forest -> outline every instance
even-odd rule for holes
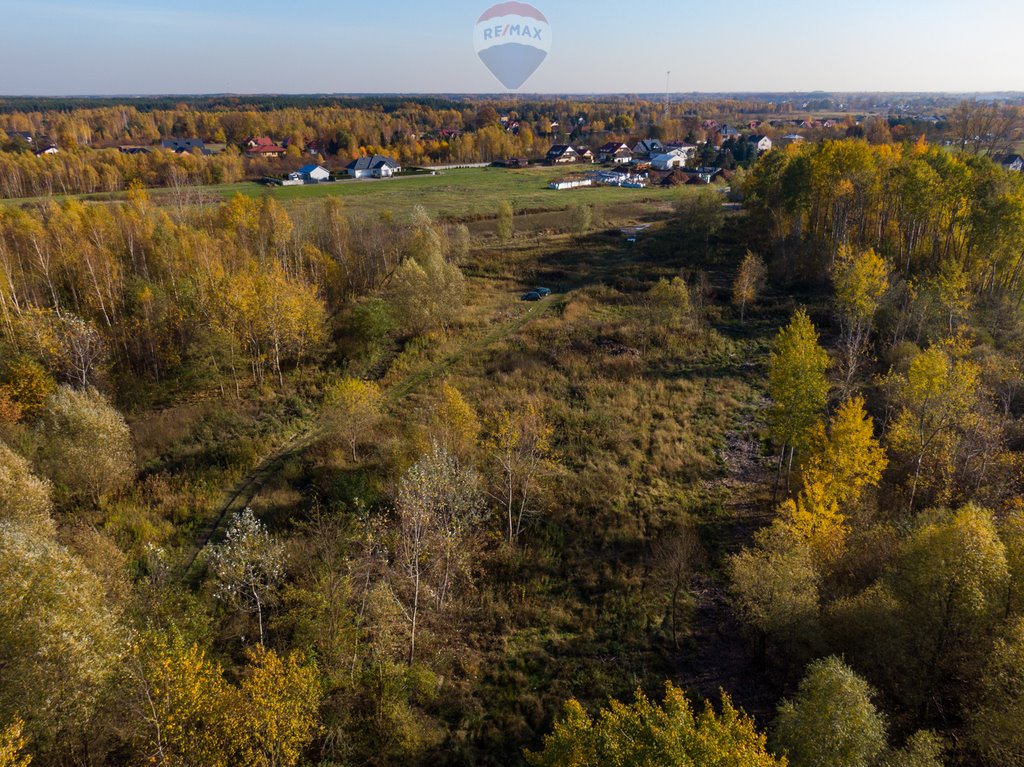
[[[269,196],[163,203],[130,173],[122,200],[47,199],[0,206],[0,765],[204,765],[662,765],[904,767],[1024,765],[1024,175],[1004,170],[980,148],[879,131],[868,139],[842,136],[769,151],[735,179],[729,205],[717,188],[677,188],[642,206],[573,192],[560,212],[521,210],[509,199],[485,217],[431,216],[428,195],[409,192],[407,206],[379,212],[337,195],[283,202]],[[67,112],[67,129],[82,143],[162,135],[189,113],[109,107]],[[232,125],[241,112],[198,112],[194,130],[239,135],[304,129],[301,104]],[[399,105],[364,118],[402,134],[414,124]],[[340,108],[334,117],[357,148],[377,141]],[[432,127],[464,126],[467,114],[433,112]],[[554,292],[536,302],[518,301],[521,292],[543,284]],[[37,117],[2,115],[11,131]]]

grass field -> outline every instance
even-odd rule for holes
[[[526,169],[481,168],[444,171],[435,175],[411,175],[388,180],[341,181],[327,184],[291,187],[268,187],[250,182],[203,188],[209,192],[226,198],[238,193],[255,196],[268,194],[284,202],[314,199],[329,196],[341,196],[350,208],[381,212],[389,210],[398,211],[408,208],[411,201],[425,207],[435,218],[452,220],[494,215],[501,200],[509,200],[517,211],[561,210],[578,201],[602,207],[621,204],[670,199],[671,192],[657,188],[643,190],[603,187],[556,191],[547,188],[548,182],[566,173],[563,169],[545,167]]]
[[[419,203],[436,219],[468,221],[494,216],[501,200],[509,200],[517,211],[562,211],[575,202],[585,202],[603,211],[623,205],[672,200],[680,192],[656,187],[642,190],[605,187],[558,191],[547,189],[549,181],[570,171],[564,169],[543,167],[516,170],[497,168],[462,169],[440,172],[436,175],[410,175],[388,180],[350,180],[319,185],[279,187],[247,182],[199,187],[198,191],[213,199],[227,199],[236,194],[255,196],[271,195],[288,206],[333,195],[343,198],[350,210],[378,213],[389,211],[400,213]],[[160,202],[170,200],[172,194],[168,189],[151,190],[152,197]],[[123,194],[111,195],[81,195],[77,197],[101,201],[122,198]],[[8,204],[23,204],[41,201],[45,198],[3,200]]]

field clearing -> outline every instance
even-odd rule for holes
[[[613,187],[600,187],[558,191],[546,188],[549,181],[572,171],[567,169],[544,167],[527,169],[482,168],[445,171],[434,175],[414,175],[385,180],[342,181],[320,185],[289,187],[268,187],[251,182],[206,187],[202,190],[227,198],[237,193],[253,196],[270,195],[285,203],[335,196],[342,197],[350,209],[371,212],[397,211],[410,207],[410,202],[421,205],[436,219],[462,221],[495,215],[500,201],[509,200],[516,210],[545,211],[563,210],[575,202],[582,202],[600,207],[651,202],[672,199],[672,192],[658,188],[638,190]]]
[[[253,197],[272,196],[291,209],[302,202],[335,196],[342,198],[350,210],[375,214],[406,211],[420,204],[437,220],[466,222],[495,217],[500,201],[509,200],[517,212],[563,211],[576,202],[592,205],[599,210],[661,202],[669,203],[679,195],[677,190],[659,188],[629,189],[614,187],[599,187],[560,191],[548,189],[547,185],[553,179],[594,166],[579,166],[575,168],[544,167],[524,169],[487,168],[459,169],[441,172],[436,175],[409,175],[387,180],[350,180],[317,185],[284,187],[268,186],[251,181],[197,187],[189,191],[211,200],[227,199],[238,193]],[[15,205],[39,203],[47,200],[80,199],[101,202],[124,199],[124,193],[97,195],[73,195],[2,200],[6,204]],[[150,193],[155,201],[170,205],[175,193],[168,189],[151,189]]]

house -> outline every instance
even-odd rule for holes
[[[183,139],[173,138],[160,141],[160,148],[172,151],[179,154],[191,152],[198,149],[203,155],[213,153],[207,150],[203,141],[199,139]]]
[[[749,130],[754,131],[760,129],[763,124],[762,120],[755,120],[748,122],[747,126]]]
[[[59,151],[58,147],[52,142],[49,142],[41,144],[35,152],[35,156],[39,156],[57,154]]]
[[[146,147],[134,145],[123,145],[118,147],[119,151],[124,154],[133,155],[148,154],[150,150],[149,147]]]
[[[319,165],[309,164],[290,174],[289,179],[293,181],[301,181],[305,183],[319,183],[329,180],[330,174],[328,170]]]
[[[598,160],[603,163],[626,164],[632,159],[632,151],[627,144],[619,142],[609,142],[598,149]]]
[[[34,142],[34,138],[32,132],[22,131],[10,131],[6,133],[10,140],[20,140],[29,145],[30,147]]]
[[[718,122],[712,119],[708,119],[703,121],[701,126],[705,131],[709,133],[713,133],[718,131],[720,126]]]
[[[633,149],[634,155],[642,155],[652,157],[657,154],[664,153],[664,145],[658,139],[647,139],[639,142]]]
[[[690,157],[690,153],[680,149],[676,149],[669,152],[655,155],[651,160],[651,165],[655,170],[666,171],[684,167]]]
[[[401,170],[401,166],[393,159],[387,156],[376,154],[370,157],[360,157],[349,164],[346,168],[348,175],[356,179],[365,178],[390,178]]]
[[[740,131],[727,124],[723,124],[719,132],[724,140],[732,138],[738,138],[740,134]]]
[[[752,135],[747,137],[748,144],[754,145],[759,153],[763,153],[772,150],[772,141],[767,135]]]
[[[580,162],[595,163],[595,156],[592,150],[586,147],[577,147],[576,150]]]
[[[579,153],[572,146],[566,145],[553,145],[546,156],[545,161],[549,165],[575,163],[580,161]]]
[[[286,147],[276,144],[271,138],[263,136],[251,138],[246,142],[246,154],[251,157],[278,157],[286,152]]]
[[[793,133],[786,135],[782,137],[781,142],[786,145],[802,143],[806,140],[802,135]]]
[[[1024,172],[1024,158],[1019,154],[1012,154],[1010,155],[999,156],[994,158],[1001,166],[1007,170],[1018,172]]]
[[[512,157],[507,160],[505,164],[507,168],[525,168],[529,166],[529,162],[528,158],[522,157]]]
[[[698,148],[696,145],[683,142],[669,142],[664,145],[662,153],[670,153],[677,150],[685,153],[691,157],[695,156]]]

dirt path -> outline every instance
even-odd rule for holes
[[[184,580],[194,581],[199,577],[202,564],[200,554],[213,540],[221,538],[232,515],[246,508],[289,459],[300,454],[318,440],[322,433],[318,411],[300,420],[281,444],[261,460],[233,486],[224,492],[224,500],[208,523],[199,532],[184,570]],[[445,374],[467,355],[480,353],[566,301],[566,294],[550,296],[532,304],[520,315],[511,319],[479,338],[461,346],[457,351],[423,369],[412,373],[385,392],[385,401],[392,406],[413,393],[427,382]]]

